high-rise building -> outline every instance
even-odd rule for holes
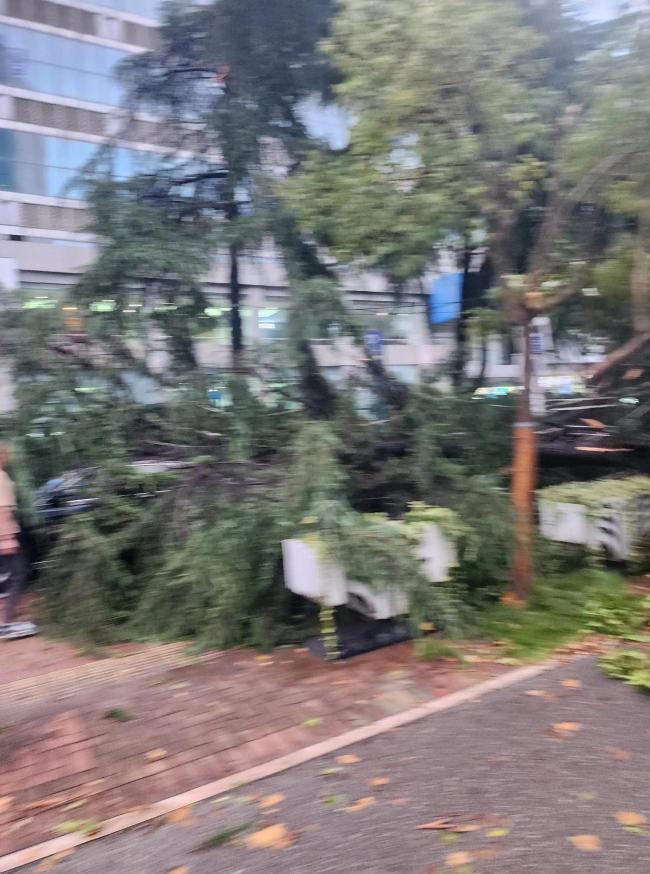
[[[122,95],[115,69],[121,60],[153,46],[156,39],[156,16],[158,0],[0,0],[0,283],[4,286],[46,286],[69,285],[93,257],[93,241],[87,230],[88,217],[79,187],[78,174],[107,137],[119,137],[112,158],[117,173],[128,175],[157,150],[151,122],[143,118],[125,128],[120,119]]]

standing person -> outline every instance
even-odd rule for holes
[[[0,441],[0,570],[6,577],[5,611],[4,624],[0,624],[0,640],[31,636],[37,633],[37,627],[30,622],[15,622],[17,607],[26,576],[25,561],[20,549],[19,535],[21,530],[16,517],[16,496],[14,484],[5,469],[10,459],[10,448],[8,443]]]

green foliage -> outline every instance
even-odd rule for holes
[[[605,336],[614,343],[621,344],[629,338],[631,330],[631,297],[630,288],[634,262],[634,246],[632,238],[626,234],[622,234],[613,241],[606,251],[604,259],[595,265],[586,284],[598,290],[598,296],[578,297],[555,319],[556,327],[560,332],[575,331],[588,336]]]
[[[487,637],[507,641],[507,653],[519,658],[535,659],[595,629],[611,634],[625,633],[626,629],[637,628],[647,619],[648,611],[645,600],[630,595],[623,580],[614,574],[596,570],[584,569],[568,575],[540,578],[536,581],[530,601],[526,609],[499,604],[485,611],[478,619],[479,627]]]
[[[454,635],[460,632],[461,610],[458,594],[452,586],[432,584],[424,575],[420,561],[415,554],[407,526],[396,524],[379,514],[361,514],[353,509],[345,495],[347,480],[336,454],[339,443],[324,423],[308,423],[299,434],[294,453],[293,475],[289,483],[289,501],[298,511],[295,518],[302,518],[299,535],[311,540],[318,549],[338,562],[344,569],[348,578],[366,584],[379,591],[405,590],[408,597],[410,619],[416,629],[424,621],[432,621]]]
[[[229,843],[238,837],[252,826],[252,821],[241,825],[220,830],[199,844],[194,850],[195,852],[207,850],[222,846]]]
[[[134,626],[139,633],[170,637],[195,638],[204,646],[226,647],[244,643],[267,646],[276,642],[281,621],[278,615],[284,594],[279,575],[280,543],[286,533],[286,523],[273,498],[221,503],[191,523],[185,540],[171,533],[172,541],[164,545],[163,560],[146,584],[134,617]]]
[[[328,86],[328,67],[315,54],[316,43],[326,33],[330,2],[305,0],[297,6],[292,0],[221,0],[204,5],[165,4],[156,48],[128,59],[121,65],[122,79],[133,109],[156,113],[161,144],[168,147],[170,156],[153,163],[146,173],[125,182],[114,181],[110,148],[91,167],[86,179],[94,220],[94,230],[106,240],[101,253],[78,287],[78,296],[86,302],[104,297],[117,300],[118,306],[101,319],[101,327],[123,354],[129,350],[119,343],[125,302],[136,299],[141,308],[140,326],[145,340],[152,322],[166,331],[168,349],[178,370],[195,368],[191,333],[205,323],[206,300],[201,283],[218,248],[229,252],[230,265],[229,295],[233,357],[237,359],[243,347],[240,285],[238,275],[239,254],[273,230],[265,207],[269,187],[264,177],[280,163],[289,166],[306,135],[298,107],[303,99]]]
[[[132,580],[127,568],[120,561],[115,548],[108,538],[99,534],[89,518],[72,517],[62,528],[56,545],[49,556],[43,573],[42,584],[44,596],[43,622],[53,632],[89,644],[106,644],[115,642],[118,637],[114,611],[111,605],[115,593],[127,591]]]
[[[642,203],[647,199],[650,114],[646,99],[650,83],[650,73],[647,62],[650,32],[647,9],[637,15],[624,17],[611,29],[590,58],[590,66],[585,70],[590,94],[589,106],[582,123],[572,136],[569,168],[575,176],[584,175],[593,180],[589,192],[592,202],[605,203],[609,209],[627,216],[636,216]]]
[[[599,660],[599,664],[606,675],[616,679],[620,679],[644,692],[650,692],[650,657],[646,651],[624,649],[604,654]]]
[[[604,502],[618,500],[626,502],[631,501],[638,497],[650,494],[650,477],[638,475],[624,477],[603,479],[587,482],[572,482],[539,490],[538,495],[540,500],[556,503],[566,503],[579,504],[587,508],[591,512],[597,512],[601,510]]]
[[[134,716],[126,709],[119,707],[112,708],[109,708],[104,714],[104,718],[121,722],[127,722],[133,720]]]
[[[641,599],[631,593],[612,591],[588,599],[585,612],[588,628],[597,633],[623,638],[638,633],[640,629],[644,627],[650,618],[650,598]]]
[[[306,227],[344,263],[362,262],[385,273],[398,288],[409,278],[420,275],[431,259],[431,243],[449,241],[450,234],[460,234],[473,248],[476,232],[492,234],[500,226],[511,226],[518,210],[534,201],[544,176],[552,128],[548,121],[558,102],[546,76],[546,58],[559,46],[558,32],[570,30],[565,15],[555,20],[551,44],[548,23],[524,10],[524,4],[503,0],[474,3],[469,0],[432,0],[426,3],[401,0],[386,4],[378,0],[343,0],[325,50],[342,77],[336,95],[354,119],[349,146],[341,155],[311,154],[300,175],[286,185],[287,197]]]

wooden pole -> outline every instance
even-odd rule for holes
[[[511,571],[512,585],[510,600],[525,602],[531,594],[534,580],[533,545],[534,539],[534,498],[537,479],[537,436],[531,406],[532,362],[530,336],[532,314],[526,309],[523,320],[523,389],[520,397],[514,424],[513,447],[513,470],[511,486],[511,499],[513,511],[515,533]]]

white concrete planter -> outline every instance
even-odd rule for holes
[[[589,523],[586,507],[580,504],[568,503],[557,503],[544,500],[539,500],[539,509],[540,531],[544,538],[557,542],[588,545],[589,537]]]
[[[282,543],[285,580],[285,584],[290,591],[330,607],[346,605],[371,618],[380,620],[406,614],[408,610],[407,593],[400,587],[378,592],[365,584],[348,580],[343,569],[337,562],[320,555],[316,548],[304,540],[292,539]],[[432,582],[440,583],[448,580],[450,571],[457,563],[456,550],[454,545],[436,524],[427,524],[423,526],[423,537],[416,553],[424,562],[425,572]]]
[[[539,502],[540,531],[543,537],[556,542],[582,545],[595,552],[604,550],[609,557],[616,561],[625,561],[631,558],[634,544],[639,534],[648,533],[642,531],[639,526],[641,521],[638,514],[634,510],[634,502],[630,500],[614,499],[603,502],[601,511],[594,511],[580,504],[551,502],[543,500]]]

